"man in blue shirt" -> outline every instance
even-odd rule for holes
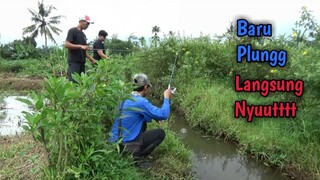
[[[113,142],[118,141],[120,136],[120,140],[122,137],[122,143],[120,144],[121,150],[125,147],[133,153],[134,157],[140,157],[149,155],[165,138],[165,134],[164,130],[160,128],[146,131],[146,123],[152,121],[152,119],[156,120],[159,124],[163,120],[168,120],[170,113],[170,103],[169,99],[171,95],[170,89],[166,89],[164,92],[164,97],[163,104],[161,108],[159,108],[151,104],[145,97],[149,91],[152,86],[149,81],[147,76],[142,73],[138,73],[133,78],[133,82],[134,88],[132,94],[133,100],[127,100],[123,102],[120,108],[122,115],[116,119],[112,127],[112,134],[109,141]]]

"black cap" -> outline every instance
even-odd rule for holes
[[[104,37],[108,36],[108,33],[104,30],[100,30],[98,34],[99,36],[103,36]]]

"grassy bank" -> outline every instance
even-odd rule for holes
[[[177,134],[169,130],[167,122],[159,125],[156,123],[152,123],[149,129],[158,128],[163,128],[166,133],[166,137],[164,141],[155,151],[153,156],[151,160],[152,166],[151,170],[145,172],[145,178],[158,179],[192,179],[191,168],[192,165],[190,160],[191,156],[191,152],[181,141]]]
[[[306,104],[300,104],[297,118],[254,118],[252,122],[248,124],[247,119],[243,118],[238,119],[234,118],[234,102],[243,99],[247,100],[247,104],[271,104],[274,102],[286,101],[283,95],[277,95],[267,98],[260,97],[260,94],[244,93],[236,93],[231,85],[234,81],[218,81],[211,83],[207,80],[199,79],[187,84],[182,84],[179,86],[182,92],[183,96],[180,100],[179,105],[186,114],[189,122],[194,126],[199,126],[207,133],[226,138],[226,139],[236,141],[239,143],[240,150],[249,153],[262,160],[268,165],[280,167],[287,174],[298,179],[320,179],[319,171],[320,167],[320,145],[317,136],[312,136],[312,133],[307,130],[308,120],[314,115],[308,107],[302,108]]]
[[[44,72],[48,71],[47,72],[51,70],[49,63],[49,62],[42,59],[36,59],[16,60],[6,60],[2,59],[1,61],[0,59],[0,71],[3,77],[5,74],[9,74],[11,77],[14,76],[43,77],[44,73]]]
[[[108,158],[110,165],[108,174],[104,174],[106,179],[113,179],[117,178],[126,179],[165,179],[169,178],[174,179],[178,179],[182,178],[187,179],[191,179],[190,165],[190,153],[181,142],[176,135],[166,129],[166,139],[152,155],[152,159],[148,159],[152,166],[149,170],[140,169],[133,165],[131,157],[126,158],[121,156],[115,150],[108,154]],[[0,179],[51,179],[44,174],[43,170],[45,161],[44,154],[44,150],[42,145],[33,140],[32,136],[27,133],[20,134],[22,135],[11,137],[0,137]],[[152,125],[155,127],[158,125]]]
[[[246,152],[263,160],[265,164],[278,167],[295,178],[314,179],[319,179],[320,165],[319,149],[320,143],[320,136],[318,116],[318,110],[320,106],[318,100],[320,96],[319,89],[319,75],[320,61],[316,60],[320,58],[319,44],[318,42],[311,46],[306,43],[300,43],[298,47],[294,42],[282,38],[260,39],[245,37],[241,38],[237,37],[230,31],[222,37],[214,39],[207,36],[196,38],[173,36],[168,36],[161,41],[157,47],[150,48],[128,57],[127,61],[133,72],[145,72],[153,82],[155,95],[159,95],[168,84],[175,59],[178,55],[174,76],[171,85],[178,88],[178,95],[173,105],[185,112],[192,126],[200,126],[205,132],[238,142],[242,152]],[[236,93],[234,87],[235,75],[239,75],[243,78],[250,80],[264,80],[301,79],[304,83],[302,97],[297,97],[292,93],[272,93],[266,98],[257,93]],[[275,102],[297,102],[298,110],[297,117],[293,119],[285,118],[254,118],[250,124],[245,118],[234,119],[234,109],[235,101],[246,100],[249,105],[271,104]],[[255,49],[274,50],[285,49],[288,54],[286,67],[273,67],[266,63],[247,62],[237,63],[236,59],[237,55],[236,49],[239,44],[251,44]]]
[[[21,134],[23,135],[12,137],[0,137],[0,179],[40,179],[43,175],[40,168],[44,161],[43,158],[43,150],[40,144],[35,142],[30,134],[25,134]]]
[[[46,162],[45,151],[42,145],[34,140],[30,134],[25,133],[20,136],[12,137],[0,137],[0,144],[1,142],[0,151],[0,161],[2,162],[0,165],[0,179],[60,179],[60,176],[48,176],[49,173],[46,168]],[[111,165],[112,163],[113,168],[110,168],[110,172],[109,177],[130,177],[133,179],[138,179],[143,177],[143,172],[139,172],[132,164],[128,158],[124,158],[115,152],[110,152],[108,158]],[[114,169],[118,166],[118,167],[122,169]]]

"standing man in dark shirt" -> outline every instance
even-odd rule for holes
[[[109,59],[109,58],[105,53],[105,48],[104,43],[105,39],[108,35],[108,33],[104,30],[100,30],[98,34],[98,38],[95,42],[93,46],[94,51],[93,52],[93,58],[97,60],[105,59]]]
[[[75,82],[72,78],[72,74],[75,73],[81,74],[82,72],[85,73],[85,61],[87,57],[89,59],[91,63],[95,64],[96,62],[94,58],[90,56],[87,52],[90,48],[87,44],[87,41],[86,36],[83,32],[83,30],[86,30],[90,24],[94,24],[90,20],[89,16],[85,15],[85,16],[80,18],[78,26],[73,28],[69,29],[66,40],[65,45],[65,46],[68,50],[68,79],[71,81]]]

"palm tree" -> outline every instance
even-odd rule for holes
[[[155,35],[158,35],[156,34],[160,32],[160,27],[156,26],[155,25],[152,29],[152,33],[155,33]]]
[[[154,34],[153,38],[152,38],[155,44],[155,48],[157,45],[158,40],[159,42],[159,36],[156,34],[160,32],[160,27],[156,26],[155,26],[153,27],[152,28],[152,33],[154,33]]]
[[[60,23],[60,19],[65,16],[63,16],[59,15],[51,17],[48,16],[52,13],[52,10],[56,10],[56,8],[51,5],[49,6],[45,6],[42,0],[41,3],[38,0],[38,12],[34,11],[35,10],[28,9],[31,14],[31,20],[35,23],[27,27],[23,28],[23,35],[30,33],[31,33],[31,37],[36,38],[40,31],[40,35],[45,37],[45,47],[47,52],[47,40],[48,38],[55,43],[56,43],[55,39],[53,37],[53,33],[57,35],[61,32],[63,31],[58,28],[54,26]]]
[[[140,37],[139,40],[140,43],[142,48],[146,47],[146,39],[144,37]]]

